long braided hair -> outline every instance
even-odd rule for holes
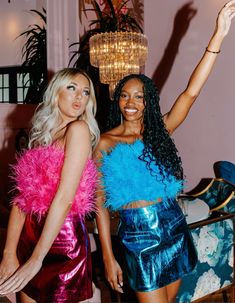
[[[182,163],[175,145],[173,141],[165,127],[159,104],[159,94],[152,80],[143,74],[131,74],[120,80],[115,90],[111,107],[107,122],[107,131],[117,126],[121,123],[121,112],[119,108],[119,100],[122,89],[125,83],[129,80],[135,78],[139,80],[143,83],[144,97],[145,108],[144,111],[143,124],[144,128],[143,133],[143,139],[144,147],[143,152],[140,158],[142,161],[146,162],[147,168],[152,172],[151,164],[154,162],[158,165],[160,164],[160,168],[173,175],[178,179],[183,179],[183,174]]]

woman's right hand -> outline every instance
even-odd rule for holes
[[[36,274],[38,273],[42,266],[42,257],[32,255],[26,262],[25,264],[24,264],[16,270],[14,274],[13,274],[4,282],[0,285],[0,294],[2,295],[6,295],[13,292],[13,293],[21,291]]]
[[[106,278],[110,284],[113,290],[115,290],[118,292],[123,293],[123,288],[122,290],[123,282],[123,277],[122,270],[116,259],[111,259],[113,260],[107,261],[105,263],[105,274]]]
[[[19,267],[19,265],[20,265],[17,257],[14,253],[14,255],[10,255],[4,256],[0,265],[0,285],[3,283],[10,277],[14,274]]]

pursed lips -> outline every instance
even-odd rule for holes
[[[76,102],[75,101],[72,105],[73,108],[77,110],[80,109],[81,105],[80,103]]]

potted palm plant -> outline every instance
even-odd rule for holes
[[[47,58],[46,35],[46,11],[43,7],[42,12],[33,9],[29,11],[39,16],[42,20],[44,24],[40,25],[36,24],[30,25],[28,29],[20,34],[17,38],[22,37],[26,38],[26,42],[24,44],[22,48],[22,57],[23,61],[22,66],[24,70],[28,70],[30,74],[29,83],[29,87],[25,98],[24,103],[39,103],[42,99],[42,94],[47,83]]]

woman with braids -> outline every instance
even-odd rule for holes
[[[94,193],[97,180],[97,171],[95,163],[91,158],[93,148],[99,139],[99,130],[94,116],[96,111],[96,103],[93,85],[89,77],[82,71],[72,68],[65,68],[54,75],[44,95],[43,101],[39,106],[33,118],[33,126],[30,134],[29,149],[19,158],[14,170],[14,176],[18,192],[13,201],[3,258],[0,267],[0,295],[22,291],[20,302],[30,303],[35,302],[41,303],[52,302],[76,303],[92,297],[91,255],[88,236],[84,222],[85,215],[95,208],[94,201]]]
[[[216,27],[203,56],[191,76],[187,87],[177,98],[169,112],[162,116],[159,106],[159,98],[158,93],[151,79],[143,75],[129,75],[120,81],[115,89],[112,112],[109,118],[109,126],[110,130],[103,134],[96,150],[97,162],[100,170],[101,184],[97,199],[98,211],[96,220],[102,249],[106,276],[112,288],[118,292],[122,293],[123,279],[122,269],[116,260],[113,253],[110,233],[110,222],[109,211],[118,211],[120,218],[118,233],[125,258],[125,266],[130,286],[135,292],[139,302],[148,303],[170,303],[175,301],[180,283],[182,277],[193,269],[197,261],[197,257],[184,216],[176,201],[177,194],[181,192],[184,186],[182,167],[175,145],[170,136],[179,125],[183,122],[211,72],[223,40],[230,28],[231,21],[235,14],[235,0],[228,2],[221,10],[217,18]]]

